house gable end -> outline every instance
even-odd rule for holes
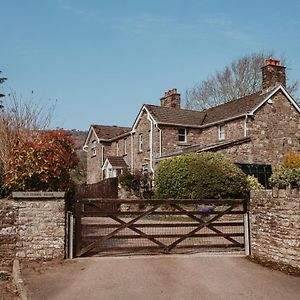
[[[285,95],[286,99],[290,101],[290,102],[294,107],[297,111],[299,114],[300,112],[300,108],[299,106],[294,99],[293,99],[282,85],[279,85],[273,92],[269,93],[267,97],[259,104],[252,110],[247,114],[251,116],[253,115],[269,100],[280,90],[281,90],[284,95]]]
[[[108,159],[106,157],[106,159],[101,169],[102,169],[103,172],[105,169],[107,169],[108,165],[111,169],[112,167]]]
[[[97,140],[98,144],[100,142],[99,138],[96,133],[93,127],[94,126],[90,126],[87,136],[84,143],[83,150],[83,151],[87,152],[87,149],[90,142],[91,137],[94,135]]]
[[[154,117],[146,107],[147,106],[143,105],[138,114],[134,122],[132,127],[132,131],[133,133],[135,132],[138,125],[144,112],[146,112],[147,116],[148,119],[153,121],[154,124],[158,124],[157,123]]]

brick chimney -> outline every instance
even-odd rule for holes
[[[280,84],[284,86],[285,88],[286,84],[286,73],[285,71],[286,67],[282,66],[281,67],[281,62],[279,60],[271,59],[272,58],[265,60],[265,64],[262,68],[262,84],[263,90],[270,88],[276,85],[276,84]]]
[[[165,95],[160,99],[161,103],[161,106],[166,107],[171,107],[180,109],[181,104],[180,95],[181,94],[177,93],[177,89],[173,88],[175,89],[170,90],[167,92],[165,92]]]

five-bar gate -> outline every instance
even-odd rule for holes
[[[76,240],[76,256],[91,255],[103,255],[119,253],[185,253],[191,251],[198,251],[247,252],[249,243],[248,236],[247,207],[247,201],[241,199],[211,200],[130,200],[108,199],[81,199],[76,202],[75,224]]]

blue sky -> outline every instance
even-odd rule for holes
[[[12,89],[25,98],[30,96],[32,90],[34,101],[44,103],[57,101],[53,127],[87,130],[91,123],[130,126],[143,103],[159,104],[159,98],[169,89],[176,88],[181,92],[220,69],[236,58],[259,50],[274,51],[280,56],[285,55],[289,66],[288,77],[293,80],[300,80],[300,1],[288,1],[267,0],[263,1],[213,0],[131,0],[123,1],[109,0],[0,0],[1,21],[0,32],[0,69],[8,79],[3,88],[5,92]]]

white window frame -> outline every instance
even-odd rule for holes
[[[124,155],[127,155],[127,138],[124,138]]]
[[[116,141],[116,156],[119,156],[119,143],[120,142]]]
[[[219,140],[225,140],[225,124],[220,124],[218,127],[218,136]]]
[[[178,131],[178,142],[181,143],[186,143],[187,141],[187,129],[185,128],[179,128]],[[182,130],[184,130],[184,134],[179,132]],[[181,137],[184,137],[184,140],[180,140]]]
[[[96,156],[97,152],[97,141],[95,140],[92,141],[91,150],[91,155],[92,157]]]
[[[139,152],[142,152],[143,150],[143,135],[141,134],[139,134]]]

